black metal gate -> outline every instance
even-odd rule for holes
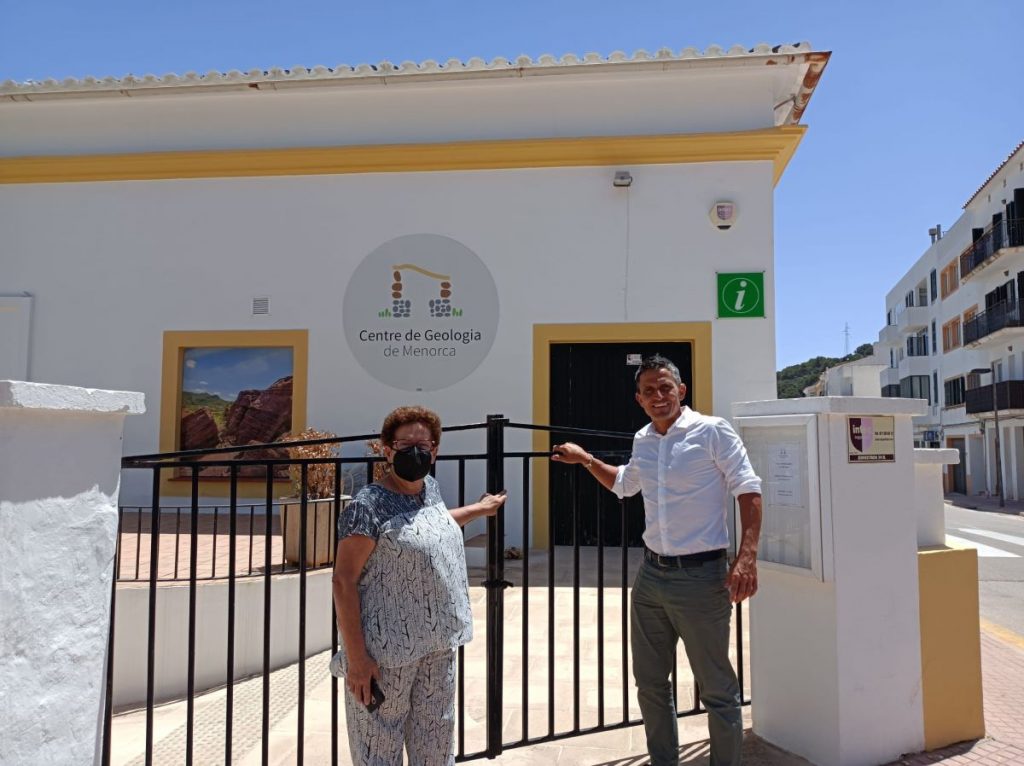
[[[483,423],[445,427],[444,432],[483,432],[483,450],[440,455],[435,469],[449,502],[465,505],[467,488],[482,481],[488,491],[509,490],[511,509],[486,521],[486,576],[475,584],[485,588],[484,635],[458,650],[456,746],[457,761],[496,756],[506,750],[641,723],[629,694],[628,593],[631,574],[639,563],[638,549],[628,547],[627,529],[641,509],[618,505],[616,545],[607,544],[610,518],[596,513],[595,545],[584,544],[581,529],[584,516],[575,490],[567,507],[548,509],[545,548],[522,546],[521,559],[506,562],[505,523],[518,511],[522,539],[529,542],[535,532],[531,489],[540,464],[549,465],[550,452],[506,449],[506,439],[525,440],[538,430],[585,444],[619,442],[619,449],[592,449],[601,457],[624,459],[632,434],[516,423],[494,414]],[[332,565],[320,561],[320,510],[305,499],[309,470],[324,463],[334,467],[335,494],[323,513],[340,514],[344,473],[372,481],[376,456],[289,459],[279,450],[304,444],[359,444],[376,439],[376,433],[334,439],[125,457],[123,469],[150,471],[152,498],[149,508],[122,509],[111,609],[103,763],[109,765],[116,740],[112,702],[117,651],[114,624],[119,582],[137,581],[147,586],[145,689],[145,743],[138,762],[161,763],[153,742],[158,636],[157,606],[162,582],[188,585],[187,664],[181,697],[186,707],[182,744],[168,763],[218,762],[207,750],[197,759],[197,698],[205,691],[196,687],[197,648],[197,590],[200,583],[218,582],[226,587],[227,620],[223,717],[215,723],[223,731],[222,762],[229,765],[237,756],[233,731],[237,719],[259,717],[258,743],[262,764],[270,763],[272,675],[271,626],[274,618],[273,579],[280,574],[298,576],[298,617],[291,630],[298,659],[294,690],[296,763],[306,763],[306,741],[317,734],[307,729],[307,665],[310,656],[339,649],[334,629],[329,646],[307,650],[307,617],[326,604],[308,604],[307,578]],[[262,666],[243,677],[236,671],[237,587],[242,582],[262,584]],[[297,562],[285,557],[288,531],[275,517],[273,469],[289,465],[298,471],[301,483]],[[225,468],[230,491],[226,506],[200,506],[201,469]],[[161,479],[171,470],[185,475],[192,502],[183,506],[161,507]],[[236,714],[235,686],[258,679],[261,684],[258,713]],[[239,472],[264,468],[263,497],[256,502],[239,499]],[[330,678],[331,764],[339,763],[339,706],[337,678]],[[678,716],[702,713],[695,686],[680,705],[680,688],[687,686],[677,667],[673,675]],[[741,606],[736,606],[736,657],[742,696],[746,700]],[[555,545],[556,516],[568,516],[573,535],[571,545]],[[589,479],[577,470],[568,472],[573,491]],[[483,700],[467,677],[485,677]],[[227,548],[227,560],[218,566],[219,546]],[[519,727],[505,727],[507,718],[519,719]],[[329,543],[337,547],[332,522]],[[467,722],[481,720],[484,726],[470,727]],[[337,625],[332,603],[330,625]],[[140,565],[148,544],[148,561]]]

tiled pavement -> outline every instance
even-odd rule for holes
[[[981,633],[987,738],[901,759],[892,765],[947,764],[1024,764],[1024,645],[1022,638],[990,626]],[[530,640],[525,650],[521,642],[522,588],[506,591],[506,699],[517,703],[521,697],[523,657],[529,657],[530,737],[547,731],[547,688],[547,559],[533,552],[530,563]],[[542,764],[608,766],[639,766],[646,763],[642,726],[626,728],[509,750],[493,762],[499,766]],[[572,726],[573,661],[571,581],[573,565],[571,551],[560,551],[555,565],[556,641],[556,730],[564,730]],[[306,660],[304,763],[330,764],[330,710],[331,686],[326,653]],[[297,664],[272,673],[270,684],[270,764],[292,764],[297,758]],[[259,677],[235,684],[234,698],[233,763],[255,764],[261,763],[262,681]],[[581,589],[580,679],[581,726],[596,723],[597,689],[596,588]],[[195,764],[224,763],[225,690],[221,689],[196,697]],[[603,606],[606,695],[605,706],[607,720],[621,719],[622,663],[608,660],[620,656],[621,616],[619,590],[607,590]],[[470,753],[482,749],[484,701],[483,640],[477,640],[467,648],[465,750]],[[186,709],[183,702],[158,707],[154,718],[155,764],[183,763]],[[114,764],[138,764],[144,747],[144,711],[120,713],[114,722]],[[681,763],[687,766],[702,766],[708,762],[705,715],[680,719]],[[747,733],[744,751],[746,765],[794,766],[807,763]],[[621,582],[617,551],[607,553],[605,583],[612,586]],[[505,719],[505,741],[521,737],[522,716],[517,710]],[[680,668],[679,697],[687,700],[693,689],[683,662]],[[473,610],[479,621],[483,616],[483,590],[472,588]],[[508,561],[507,578],[519,584],[522,580],[522,563]],[[639,717],[631,684],[627,685],[629,716]],[[340,764],[347,763],[343,720],[340,726]],[[581,571],[595,571],[585,550]],[[483,573],[475,571],[470,581],[479,582]],[[626,574],[637,565],[632,556]],[[744,710],[749,728],[749,707]]]
[[[900,766],[918,766],[926,764],[946,764],[950,766],[962,764],[1024,764],[1024,665],[1024,639],[991,626],[986,626],[981,635],[985,720],[987,736],[981,740],[953,745],[936,751],[909,756],[894,762]]]

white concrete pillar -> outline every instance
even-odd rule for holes
[[[926,414],[927,402],[898,398],[826,397],[735,404],[734,420],[748,446],[752,462],[764,481],[764,522],[759,553],[759,591],[750,603],[751,685],[753,729],[762,738],[818,764],[834,766],[872,766],[924,748],[918,549],[918,519],[915,507],[915,457],[912,416]],[[938,487],[938,463],[933,478]]]
[[[944,498],[942,476],[944,465],[955,465],[960,462],[958,449],[933,449],[915,448],[914,453],[914,495],[917,520],[917,544],[919,548],[945,545],[945,537]]]
[[[98,764],[101,744],[110,602],[116,534],[122,432],[125,415],[144,412],[143,394],[0,380],[0,642],[0,693],[3,733],[0,737],[0,764]]]

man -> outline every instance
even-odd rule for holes
[[[652,422],[636,433],[630,463],[616,468],[599,460],[572,442],[554,446],[553,461],[583,465],[597,481],[621,498],[642,492],[645,509],[645,557],[632,588],[631,639],[634,672],[652,766],[678,765],[678,728],[670,679],[674,649],[681,638],[708,717],[712,766],[734,766],[740,763],[743,729],[738,681],[728,656],[731,604],[753,596],[757,589],[756,555],[761,521],[761,482],[752,469],[741,440],[726,420],[700,414],[682,405],[686,390],[676,365],[658,354],[643,360],[636,374],[636,399]],[[726,524],[729,493],[739,501],[743,534],[737,556],[727,570],[728,531]]]

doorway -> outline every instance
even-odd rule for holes
[[[966,463],[967,459],[965,438],[948,438],[947,443],[948,447],[957,450],[959,455],[959,463],[949,467],[949,473],[950,479],[948,487],[948,491],[963,494],[967,494],[966,478]]]
[[[633,434],[650,421],[635,400],[635,374],[642,358],[656,353],[666,357],[678,367],[687,390],[684,404],[693,406],[693,346],[687,342],[587,342],[583,343],[553,343],[550,347],[550,405],[548,422],[554,425]],[[572,545],[574,535],[572,509],[574,501],[580,515],[580,545],[620,545],[622,533],[619,500],[593,480],[572,467],[552,465],[549,489],[549,506],[555,514],[553,525],[556,545]],[[620,465],[628,461],[632,443],[628,440],[597,437],[576,438],[587,451],[613,451],[607,462]],[[627,499],[627,543],[632,546],[642,545],[644,517],[641,497]],[[556,433],[554,443],[562,440]]]

